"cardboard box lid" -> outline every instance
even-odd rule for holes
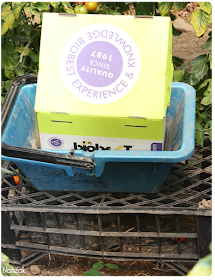
[[[43,13],[43,19],[40,52],[39,69],[35,107],[35,112],[60,112],[69,114],[126,117],[130,116],[151,119],[162,119],[165,115],[171,92],[171,84],[173,69],[172,62],[172,25],[169,17],[159,17],[141,18],[131,16],[91,15],[64,15],[53,13]]]

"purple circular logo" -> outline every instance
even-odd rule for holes
[[[123,61],[122,56],[118,49],[113,45],[107,42],[97,41],[98,42],[93,42],[84,47],[81,51],[78,57],[77,62],[77,70],[79,75],[84,82],[91,86],[96,87],[105,87],[115,82],[120,75],[122,71],[123,67]]]
[[[49,142],[51,142],[51,145],[56,146],[60,146],[61,144],[61,140],[59,139],[53,139]]]
[[[54,138],[50,138],[48,141],[49,145],[56,148],[61,148],[63,145],[64,144],[62,139],[53,137]]]

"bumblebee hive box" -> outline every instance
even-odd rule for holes
[[[165,116],[171,93],[171,83],[173,70],[172,61],[172,32],[171,21],[169,17],[146,17],[99,15],[65,15],[53,13],[44,13],[43,19],[40,52],[39,69],[35,107],[38,123],[41,145],[41,149],[59,149],[63,150],[76,149],[82,149],[88,151],[101,150],[163,150],[165,127]]]

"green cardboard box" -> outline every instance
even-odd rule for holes
[[[59,149],[63,150],[82,149],[88,151],[101,150],[162,150],[164,143],[166,110],[170,100],[173,70],[172,59],[172,25],[169,17],[143,17],[89,14],[85,15],[44,13],[43,17],[38,77],[35,107],[38,123],[41,145],[41,149]]]

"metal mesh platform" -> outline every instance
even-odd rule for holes
[[[127,193],[100,193],[78,192],[46,192],[36,191],[27,179],[20,172],[21,181],[18,186],[14,185],[12,175],[2,174],[2,214],[5,225],[3,233],[2,248],[11,254],[12,262],[19,264],[27,264],[48,253],[53,253],[94,258],[125,260],[155,260],[163,262],[179,270],[181,275],[187,270],[180,263],[195,262],[207,252],[211,237],[211,231],[212,165],[211,145],[203,148],[197,146],[194,156],[187,161],[175,164],[172,169],[161,189],[157,194]],[[16,173],[16,166],[6,161],[3,166]],[[19,249],[29,250],[29,256],[23,259]],[[184,242],[180,243],[180,238],[185,238]]]

